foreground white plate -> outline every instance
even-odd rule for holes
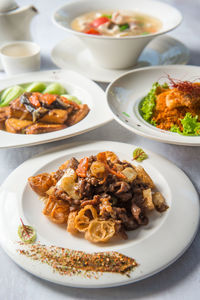
[[[2,90],[13,85],[27,83],[34,81],[59,82],[66,88],[69,93],[78,97],[81,101],[89,106],[90,110],[89,114],[82,120],[78,123],[65,129],[53,132],[35,135],[14,134],[3,131],[0,130],[0,148],[18,147],[27,146],[45,143],[67,138],[78,135],[96,128],[112,120],[112,116],[106,102],[105,94],[99,86],[90,80],[81,75],[72,71],[64,70],[50,70],[52,71],[37,72],[14,76],[3,80],[1,80],[1,86],[0,90]]]
[[[88,49],[78,38],[73,36],[69,36],[64,40],[58,43],[52,50],[51,57],[54,63],[59,67],[65,69],[70,69],[81,73],[91,79],[101,82],[110,82],[114,80],[119,76],[132,69],[142,67],[155,65],[178,64],[186,64],[189,59],[189,51],[187,47],[183,44],[177,40],[169,36],[163,36],[156,38],[151,42],[147,46],[139,58],[136,66],[128,69],[118,70],[106,69],[97,65]]]
[[[131,161],[133,149],[137,146],[128,144],[106,141],[101,142],[75,143],[57,148],[27,161],[17,168],[5,181],[0,190],[0,241],[2,246],[8,255],[18,264],[24,269],[37,276],[50,281],[64,285],[79,287],[86,287],[90,288],[115,286],[129,283],[143,279],[156,273],[163,269],[176,260],[188,247],[192,241],[198,228],[199,216],[199,205],[198,196],[192,184],[186,175],[174,165],[167,160],[155,154],[145,150],[150,158],[141,163],[150,175],[158,188],[163,194],[170,208],[165,213],[152,216],[148,225],[129,233],[129,239],[125,241],[120,241],[102,246],[91,244],[86,240],[70,235],[65,228],[50,222],[42,213],[43,204],[27,184],[27,178],[36,173],[53,171],[66,160],[73,156],[80,158],[86,155],[90,155],[107,150],[115,151],[118,155],[120,159],[125,159]],[[20,246],[15,242],[19,239],[17,232],[20,216],[24,220],[25,224],[30,224],[37,230],[37,239],[42,244],[49,245],[53,245],[90,252],[109,251],[115,250],[136,259],[139,265],[131,274],[130,278],[117,274],[105,273],[98,279],[90,279],[79,276],[62,276],[53,272],[50,267],[32,260],[24,256],[20,256],[15,250]]]
[[[168,82],[167,74],[173,78],[183,80],[199,81],[200,75],[200,67],[192,66],[176,66],[171,65],[167,66],[160,66],[143,68],[129,72],[123,75],[110,84],[107,89],[107,100],[111,111],[116,121],[124,127],[137,134],[148,138],[167,143],[173,144],[193,146],[200,146],[200,136],[185,136],[175,133],[159,129],[145,121],[141,116],[139,112],[139,105],[143,97],[147,95],[151,88],[153,83],[157,81],[161,83]]]

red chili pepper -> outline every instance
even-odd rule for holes
[[[55,101],[57,96],[52,94],[47,94],[48,93],[44,94],[41,94],[40,99],[40,101],[48,105],[50,105]]]
[[[74,108],[79,109],[79,106],[76,102],[72,101],[65,97],[62,96],[60,97],[62,101],[66,104],[68,104],[72,106],[74,106]]]
[[[88,157],[83,158],[81,159],[77,169],[76,170],[76,174],[81,177],[86,177],[88,168],[88,164],[89,160]]]
[[[91,25],[95,28],[97,28],[101,25],[110,21],[110,19],[106,17],[101,17],[97,18],[93,21]]]
[[[35,107],[40,107],[41,105],[39,99],[39,93],[34,93],[29,97],[29,101],[31,104],[32,105]]]
[[[108,164],[107,161],[105,152],[101,152],[97,154],[97,160],[102,162],[102,164],[103,162],[105,166],[108,171],[112,174],[120,178],[125,179],[126,177],[125,175],[118,171],[113,170]]]
[[[96,29],[92,28],[88,30],[83,33],[89,34],[96,35],[101,35]]]

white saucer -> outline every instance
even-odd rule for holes
[[[106,69],[97,65],[88,49],[86,47],[79,39],[73,36],[69,36],[68,38],[58,43],[53,49],[51,53],[51,57],[54,63],[59,67],[64,69],[68,69],[76,71],[84,75],[93,80],[103,82],[111,82],[124,73],[130,70],[141,67],[158,65],[179,64],[186,64],[189,59],[189,51],[187,47],[183,44],[177,40],[169,36],[163,36],[156,38],[151,42],[148,45],[139,58],[137,65],[128,69],[118,70],[110,69]]]

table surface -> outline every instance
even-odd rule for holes
[[[181,258],[172,265],[160,273],[140,282],[117,288],[97,289],[84,289],[64,287],[44,281],[31,275],[20,268],[0,248],[0,299],[9,300],[46,299],[50,300],[54,299],[58,300],[63,299],[117,299],[160,299],[164,300],[181,299],[200,299],[200,235],[199,231],[192,245]],[[75,141],[96,140],[97,136],[101,140],[109,140],[137,144],[168,158],[185,172],[193,182],[198,192],[200,191],[199,170],[200,162],[199,164],[200,151],[199,147],[191,147],[171,145],[155,142],[133,134],[122,127],[113,121],[108,124],[100,128],[77,137],[66,140],[31,147],[7,150],[0,150],[0,184],[20,164],[34,155],[52,147]],[[34,3],[39,11],[39,15],[35,17],[31,25],[33,40],[41,45],[42,59],[41,70],[56,69],[56,66],[51,62],[50,53],[55,44],[66,37],[66,33],[52,25],[51,17],[56,7],[63,5],[68,0],[62,0],[56,1],[50,0],[46,1],[36,0],[17,0],[20,6]],[[184,14],[184,20],[180,27],[170,34],[177,38],[190,47],[191,57],[189,64],[196,65],[200,65],[200,29],[199,22],[200,0],[169,0],[164,1],[175,6]],[[0,78],[4,78],[5,74],[0,71]],[[100,85],[105,89],[106,85]]]

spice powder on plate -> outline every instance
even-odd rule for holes
[[[42,245],[38,243],[29,245],[19,242],[20,245],[26,247],[23,249],[16,249],[20,254],[49,265],[57,272],[62,275],[69,275],[69,276],[82,274],[88,277],[96,277],[95,273],[102,273],[107,272],[116,273],[129,276],[130,273],[137,265],[136,261],[132,258],[126,256],[118,252],[109,252],[87,253],[82,251],[78,251],[60,247]]]

